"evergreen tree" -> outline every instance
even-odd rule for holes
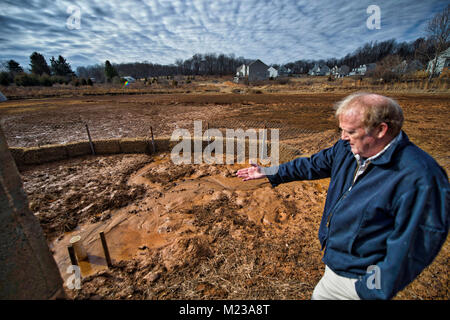
[[[33,52],[33,53],[30,57],[30,62],[31,72],[34,74],[40,75],[44,74],[44,73],[49,75],[51,74],[50,69],[43,55],[39,53],[35,52]]]
[[[106,79],[108,82],[112,82],[111,81],[114,77],[118,76],[118,74],[117,70],[113,67],[109,61],[110,60],[106,60],[105,63],[105,73]]]
[[[51,69],[54,75],[61,76],[73,76],[74,74],[69,63],[67,62],[65,58],[60,55],[59,56],[57,61],[53,56],[50,60],[51,64]]]
[[[22,67],[21,67],[19,63],[14,60],[9,60],[7,63],[7,68],[10,74],[14,75],[18,73],[23,73],[24,71]]]

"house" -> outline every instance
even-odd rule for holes
[[[450,66],[450,47],[443,52],[439,55],[437,60],[434,75],[439,75],[445,68],[449,68]],[[427,73],[431,73],[432,70],[433,60],[429,60],[427,67]]]
[[[405,60],[404,59],[401,63],[392,70],[393,71],[397,73],[403,74],[407,74],[415,72],[424,68],[423,64],[420,61],[416,60],[415,60],[408,62]]]
[[[376,63],[370,63],[368,64],[363,64],[356,68],[351,69],[353,70],[349,73],[350,77],[352,75],[365,75],[369,72],[375,70],[376,66]]]
[[[249,64],[248,69],[249,67],[248,79],[249,81],[264,80],[268,78],[269,77],[269,73],[268,71],[269,67],[260,60],[258,59]]]
[[[337,77],[339,67],[336,65],[330,69],[330,73],[335,76]]]
[[[269,78],[274,78],[278,77],[278,70],[271,66],[271,67],[268,68],[269,76]]]
[[[351,68],[346,65],[342,65],[338,70],[337,75],[338,78],[347,76],[349,73],[350,69]]]
[[[248,64],[248,65],[244,64],[237,68],[236,75],[233,80],[237,83],[243,79],[248,79],[248,81],[264,80],[269,78],[269,70],[268,72],[269,67],[264,63],[258,59]]]
[[[332,74],[335,78],[339,78],[347,76],[349,74],[350,68],[346,65],[344,65],[340,67],[339,68],[336,64],[334,67],[330,69],[330,74]]]
[[[247,77],[249,72],[248,67],[248,66],[244,64],[240,66],[237,69],[236,73],[236,77]]]
[[[281,76],[287,76],[291,74],[292,74],[292,70],[289,68],[285,66],[281,66],[279,70],[278,71],[278,75]]]
[[[361,75],[365,75],[369,72],[375,69],[376,67],[376,63],[368,63],[370,64],[366,64],[360,65],[360,66],[357,71],[357,74]]]
[[[325,65],[321,65],[315,64],[313,68],[309,70],[308,74],[311,75],[316,76],[320,76],[329,75],[331,72],[329,67]]]

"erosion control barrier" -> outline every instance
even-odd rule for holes
[[[28,165],[34,165],[92,154],[92,152],[89,141],[78,141],[64,144],[52,145],[46,145],[38,147],[9,147],[10,152],[16,163],[18,168]],[[222,151],[224,155],[229,154],[236,155],[239,150],[239,144],[238,139],[216,138],[218,140],[201,138],[185,138],[186,140],[179,140],[173,141],[168,137],[154,138],[155,149],[156,153],[170,152],[176,149],[182,149],[181,143],[186,142],[184,152],[189,151],[193,154],[196,149],[201,145],[202,153],[210,144],[211,149],[213,142],[217,145],[222,145]],[[95,155],[103,155],[125,153],[140,153],[153,154],[153,145],[151,139],[145,138],[123,138],[121,139],[105,139],[93,141]],[[298,150],[291,146],[280,143],[274,147],[278,148],[278,155],[279,163],[287,162],[299,156]],[[245,159],[248,159],[251,149],[250,144],[259,151],[261,140],[256,141],[245,139]],[[266,154],[271,158],[272,152],[272,144],[265,142],[265,148],[267,148]]]

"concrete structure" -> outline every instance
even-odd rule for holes
[[[47,299],[64,298],[62,279],[55,261],[50,251],[38,220],[30,211],[27,197],[22,187],[22,182],[12,156],[8,149],[5,137],[0,128],[0,299]]]
[[[439,55],[437,60],[434,75],[438,75],[446,68],[450,68],[450,47],[447,49]],[[433,60],[429,60],[427,67],[427,72],[430,73],[432,72],[432,68]]]

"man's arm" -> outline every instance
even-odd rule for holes
[[[376,265],[375,274],[369,273],[356,282],[355,286],[359,296],[364,299],[390,299],[411,282],[433,261],[446,239],[448,233],[449,223],[448,208],[450,195],[448,183],[441,183],[436,182],[423,184],[402,195],[397,201],[393,209],[395,213],[395,227],[386,242],[386,254],[385,259]],[[379,287],[375,287],[377,277],[379,277]]]
[[[332,147],[322,150],[308,158],[304,157],[297,158],[289,162],[280,165],[274,170],[268,171],[267,177],[269,181],[274,187],[282,183],[300,180],[312,180],[326,178],[330,177],[335,153],[339,143],[339,142]]]
[[[323,150],[315,154],[308,158],[304,157],[298,158],[278,166],[265,168],[252,164],[252,167],[238,170],[237,175],[245,181],[264,178],[267,177],[272,186],[275,186],[279,184],[297,180],[312,180],[330,177],[331,173],[331,169],[335,152],[339,142],[332,147]]]

